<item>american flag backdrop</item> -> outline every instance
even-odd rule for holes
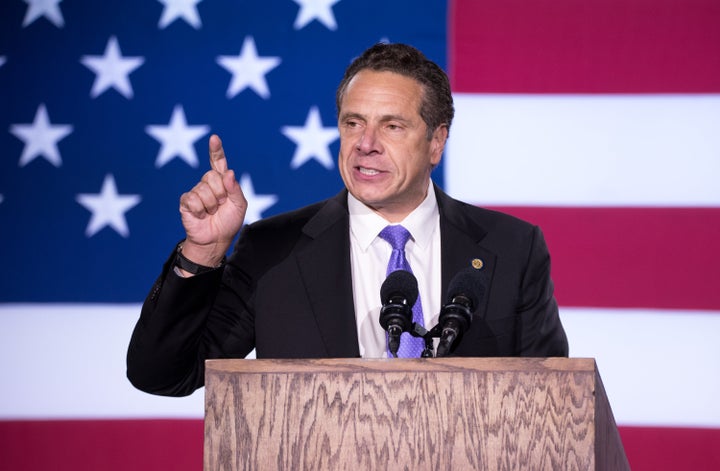
[[[720,1],[714,0],[461,0],[419,2],[407,0],[3,0],[0,10],[0,241],[3,270],[0,292],[0,469],[27,470],[200,469],[202,461],[203,390],[187,398],[159,398],[134,390],[125,378],[125,352],[141,303],[170,251],[182,236],[177,200],[207,171],[207,138],[217,132],[250,203],[250,221],[334,195],[342,186],[335,163],[339,145],[335,122],[334,91],[349,61],[378,40],[413,44],[449,71],[458,110],[445,157],[433,178],[454,197],[512,213],[542,226],[553,258],[553,278],[573,357],[596,357],[631,466],[637,470],[720,469],[720,128]]]

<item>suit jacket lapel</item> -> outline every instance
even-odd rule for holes
[[[468,215],[468,211],[465,210],[467,204],[453,199],[435,186],[440,214],[441,247],[442,267],[442,299],[445,303],[450,281],[461,270],[470,266],[474,262],[481,261],[488,281],[488,289],[496,263],[496,254],[482,246],[482,241],[488,232]],[[487,296],[476,311],[476,315],[484,316]]]
[[[306,245],[299,250],[297,255],[300,272],[314,313],[318,328],[325,343],[329,357],[359,357],[359,350],[352,289],[350,258],[349,219],[347,204],[347,192],[343,191],[326,203],[314,217],[310,219],[303,229],[308,241]]]

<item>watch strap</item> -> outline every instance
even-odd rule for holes
[[[174,264],[179,268],[194,275],[209,272],[221,267],[225,264],[226,257],[223,258],[219,265],[213,267],[201,265],[194,262],[190,260],[182,254],[182,243],[177,246],[175,261],[174,260]]]

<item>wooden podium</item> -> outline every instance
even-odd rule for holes
[[[322,360],[210,360],[206,362],[204,470],[304,469],[351,470],[399,469],[404,470],[514,469],[531,470],[626,470],[629,466],[594,359],[440,358],[409,360],[326,359]]]

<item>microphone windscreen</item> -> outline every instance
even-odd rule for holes
[[[382,305],[386,305],[392,297],[399,296],[407,300],[408,306],[413,306],[419,294],[417,281],[414,275],[408,271],[402,270],[397,270],[390,274],[382,285],[380,293]]]
[[[453,302],[453,299],[459,296],[464,296],[469,299],[472,305],[470,309],[474,310],[478,305],[480,300],[484,297],[486,288],[486,281],[484,272],[478,269],[467,267],[456,274],[451,281],[448,290],[448,302]]]

